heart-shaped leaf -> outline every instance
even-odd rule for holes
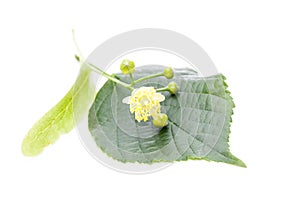
[[[208,77],[200,77],[195,71],[188,69],[176,69],[174,78],[171,80],[176,82],[179,87],[179,92],[175,95],[171,95],[167,92],[163,93],[167,98],[161,104],[162,108],[162,112],[167,114],[169,119],[168,125],[161,129],[154,127],[150,121],[146,122],[138,122],[134,119],[134,115],[130,113],[128,105],[122,103],[123,98],[130,95],[130,91],[123,87],[108,80],[99,91],[89,113],[89,129],[95,141],[101,150],[116,160],[123,162],[137,162],[142,163],[165,162],[179,161],[191,159],[195,160],[202,159],[212,161],[223,162],[243,167],[245,167],[244,163],[230,153],[228,144],[232,111],[234,104],[226,85],[224,76],[220,74]],[[145,66],[137,68],[134,74],[134,78],[137,79],[148,75],[163,72],[163,66]],[[136,88],[143,86],[151,86],[158,88],[165,86],[171,81],[163,77],[159,77],[139,83]],[[130,82],[129,76],[118,74],[117,77],[124,82]]]

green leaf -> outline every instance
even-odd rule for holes
[[[170,81],[175,81],[178,85],[179,89],[177,95],[171,95],[167,92],[163,93],[166,97],[165,101],[161,103],[162,107],[162,112],[168,114],[169,122],[167,126],[161,129],[154,127],[151,122],[138,122],[134,119],[134,115],[130,113],[128,105],[122,103],[123,98],[130,95],[130,91],[121,86],[110,81],[107,81],[98,93],[89,113],[89,129],[95,141],[101,150],[111,157],[122,162],[137,162],[142,163],[165,162],[179,161],[192,159],[195,160],[201,159],[212,161],[223,162],[243,167],[247,167],[244,163],[230,153],[228,144],[232,111],[234,104],[226,85],[224,76],[220,74],[204,78],[200,77],[195,71],[188,69],[177,69],[175,72],[175,77],[171,80],[162,77],[154,78],[136,85],[136,89],[141,86],[152,86],[159,88],[166,86]],[[162,66],[144,66],[136,69],[134,75],[136,80],[137,79],[147,75],[163,72]],[[129,76],[118,74],[118,78],[125,82],[130,82]]]
[[[69,132],[73,129],[75,125],[74,114],[74,109],[76,109],[76,117],[80,118],[88,109],[88,106],[93,98],[93,93],[90,85],[89,80],[90,69],[83,64],[79,75],[75,84],[71,88],[65,96],[36,123],[34,125],[29,131],[23,141],[22,146],[22,151],[24,155],[29,156],[35,156],[41,153],[45,147],[49,145],[54,143],[61,135]]]

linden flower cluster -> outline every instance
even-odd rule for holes
[[[167,77],[166,78],[171,80],[174,76],[174,70],[170,67],[165,67],[161,73],[153,74],[134,80],[133,74],[135,70],[135,65],[133,61],[127,60],[123,60],[120,66],[120,69],[124,75],[129,75],[131,80],[131,84],[126,83],[103,71],[92,64],[89,64],[91,68],[102,74],[103,76],[128,89],[131,91],[131,96],[126,97],[121,101],[125,104],[130,104],[130,112],[135,115],[135,119],[139,122],[143,121],[145,122],[151,119],[154,126],[160,128],[165,127],[168,123],[168,117],[165,113],[161,113],[161,107],[160,103],[165,100],[165,96],[158,92],[168,91],[171,94],[176,94],[177,90],[178,90],[176,82],[170,82],[167,86],[162,88],[146,87],[134,88],[133,86],[136,84],[149,79],[161,76]]]
[[[168,123],[168,116],[161,112],[161,107],[160,102],[165,101],[165,96],[157,92],[168,91],[172,94],[175,94],[177,91],[177,84],[174,82],[170,82],[166,88],[155,89],[154,87],[141,87],[133,90],[130,96],[123,98],[122,102],[130,105],[130,112],[135,115],[135,119],[139,122],[144,121],[144,122],[148,121],[149,117],[152,117],[152,122],[154,126],[159,127],[165,127]],[[133,61],[123,60],[120,66],[120,68],[123,74],[129,74],[132,81],[131,86],[141,81],[160,76],[164,76],[168,79],[174,78],[174,73],[172,67],[166,67],[162,73],[147,76],[137,80],[134,80],[132,74],[134,70],[135,65]]]

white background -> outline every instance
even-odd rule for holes
[[[0,118],[1,129],[0,150],[0,199],[163,199],[275,199],[299,199],[300,164],[299,159],[299,128],[300,98],[299,94],[300,38],[300,7],[296,1],[186,1],[140,1],[111,1],[47,1],[0,1],[0,53],[1,57],[0,86],[1,91]],[[47,148],[40,156],[32,158],[24,157],[20,150],[22,139],[35,121],[41,116],[63,96],[76,78],[79,67],[73,56],[76,51],[72,42],[71,29],[75,29],[82,50],[86,56],[108,38],[125,31],[144,27],[165,28],[179,32],[189,37],[201,45],[210,56],[220,71],[227,76],[229,87],[237,105],[233,119],[232,132],[230,139],[231,151],[249,165],[246,169],[219,163],[200,161],[179,162],[158,173],[143,175],[131,175],[118,173],[103,166],[93,159],[82,146],[75,131],[61,137],[57,143]]]

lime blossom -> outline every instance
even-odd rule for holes
[[[135,119],[139,122],[143,120],[143,121],[147,121],[150,116],[155,117],[160,115],[161,109],[160,102],[164,101],[165,100],[165,96],[159,93],[158,94],[154,88],[155,87],[140,87],[142,88],[134,89],[132,92],[131,96],[125,97],[122,101],[123,103],[131,105],[130,106],[130,111],[131,113],[135,113]]]

